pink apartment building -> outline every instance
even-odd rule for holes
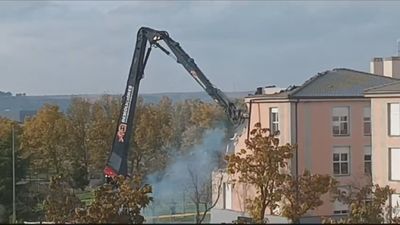
[[[382,185],[390,184],[400,194],[400,79],[382,73],[378,75],[349,69],[333,69],[313,76],[299,87],[290,87],[277,93],[267,94],[259,90],[257,94],[245,98],[249,111],[250,117],[248,126],[238,138],[233,151],[245,148],[244,141],[248,136],[251,128],[256,122],[260,122],[262,126],[280,131],[280,144],[289,143],[298,145],[297,153],[291,163],[291,173],[296,174],[301,174],[305,168],[314,173],[329,174],[339,180],[341,189],[346,192],[351,191],[351,187],[358,187],[373,182]],[[215,211],[220,216],[224,213],[235,213],[243,216],[247,215],[244,203],[244,199],[252,195],[253,191],[248,185],[230,182],[227,174],[215,172],[213,177],[224,176],[223,190]],[[317,223],[320,216],[344,215],[348,214],[348,207],[338,202],[333,202],[328,194],[323,197],[324,203],[321,207],[308,213],[307,218],[317,218]],[[395,203],[399,198],[399,194],[392,196],[391,203]]]

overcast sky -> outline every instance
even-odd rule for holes
[[[396,41],[400,36],[400,1],[352,1],[346,2],[322,1],[288,2],[274,1],[175,1],[74,1],[70,2],[58,1],[0,1],[0,91],[24,92],[30,95],[61,94],[121,94],[124,90],[133,52],[137,30],[142,26],[168,31],[171,37],[181,45],[215,86],[225,91],[234,91],[255,90],[257,86],[275,85],[283,87],[293,84],[301,84],[316,73],[335,68],[349,68],[368,72],[370,59],[377,56],[391,56],[397,54]],[[182,67],[156,48],[150,57],[139,92],[144,93],[171,92],[202,91],[201,87],[194,81]]]

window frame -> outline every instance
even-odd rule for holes
[[[331,115],[331,128],[332,136],[335,137],[344,137],[349,136],[351,135],[350,128],[351,130],[350,123],[350,114],[351,114],[350,110],[350,106],[335,106],[332,108]],[[342,119],[343,115],[335,115],[335,109],[341,109],[339,108],[346,109],[347,111],[347,116],[346,114],[347,120],[342,122],[341,117]],[[346,124],[347,126],[347,133],[341,133],[341,126],[342,124]],[[338,134],[335,134],[334,129],[335,126],[338,126]],[[338,117],[338,121],[334,121],[334,117]],[[335,125],[335,123],[338,123],[338,125]]]
[[[366,136],[371,136],[372,130],[371,124],[372,126],[371,119],[371,107],[364,107],[363,110],[363,135]],[[369,133],[367,133],[365,132],[366,128],[366,123],[369,124]],[[366,112],[367,114],[366,110],[370,111],[368,116],[370,117],[366,117]],[[368,121],[365,120],[368,119]]]
[[[392,182],[400,182],[400,176],[399,174],[398,178],[394,179],[392,177],[392,150],[395,150],[400,151],[400,147],[391,147],[390,149],[389,147],[389,152],[388,157],[389,155],[388,161],[389,159],[388,164],[388,178],[389,178],[388,180]]]
[[[400,124],[399,122],[399,126],[398,130],[399,130],[398,134],[392,134],[392,127],[391,123],[392,119],[392,110],[391,112],[392,107],[391,106],[395,104],[398,105],[399,105],[399,109],[400,108],[400,102],[391,102],[387,103],[387,112],[388,120],[387,118],[388,124],[388,136],[391,137],[399,137],[400,135]],[[400,121],[400,109],[398,117],[399,121]]]
[[[400,201],[400,193],[394,193],[390,195],[389,200],[389,204],[391,208],[390,215],[392,219],[396,217],[396,216],[400,216],[400,206],[398,207],[394,207],[393,204],[393,200],[394,196],[398,197],[399,199],[399,203]],[[395,213],[395,210],[398,210],[398,213]]]
[[[270,107],[269,110],[270,128],[273,133],[277,132],[275,131],[280,131],[280,127],[279,112],[279,108],[277,107]],[[276,121],[273,120],[273,114],[276,114],[275,119],[276,117]],[[274,125],[276,125],[277,129],[278,130],[275,130]]]
[[[349,210],[334,210],[333,213],[335,215],[345,215],[349,214]]]
[[[364,146],[364,173],[365,175],[369,175],[372,176],[372,150],[370,145],[366,145],[368,146]],[[369,174],[366,169],[367,168],[366,163],[369,163]],[[369,156],[369,160],[366,160],[365,156]]]
[[[351,150],[351,146],[333,146],[332,156],[331,160],[332,164],[332,173],[334,177],[350,176],[351,174],[351,153],[350,155]],[[342,173],[342,164],[345,164],[343,163],[347,163],[347,174]],[[339,174],[335,174],[335,170],[334,168],[335,163],[338,163],[339,165]],[[347,160],[342,161],[342,154],[347,154]],[[338,154],[339,155],[339,159],[338,161],[334,160],[334,154]],[[347,148],[346,152],[343,152],[343,149]]]
[[[337,200],[339,199],[335,199],[333,203],[333,214],[336,215],[345,215],[349,214],[350,206],[343,203],[339,201]],[[348,196],[351,192],[351,186],[349,185],[341,185],[343,186],[338,186],[338,190],[343,190]],[[340,208],[337,204],[340,204],[340,206],[345,206],[348,208],[344,209],[337,209]]]
[[[232,189],[233,187],[231,183],[227,182],[223,182],[222,184],[223,192],[222,191],[223,199],[223,206],[222,204],[223,209],[231,210],[232,208]]]

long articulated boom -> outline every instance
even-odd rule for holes
[[[180,47],[179,43],[170,38],[166,31],[158,31],[147,27],[143,27],[138,30],[136,44],[132,62],[125,92],[123,96],[121,108],[117,127],[113,141],[112,148],[104,173],[106,177],[114,177],[118,175],[128,176],[128,155],[129,143],[133,128],[132,124],[135,113],[137,99],[140,80],[142,79],[147,60],[151,51],[152,47],[157,47],[170,56],[172,51],[178,63],[182,65],[190,74],[215,101],[222,107],[223,107],[229,118],[234,125],[239,125],[243,123],[245,119],[245,114],[235,106],[220,89],[215,88],[198,67],[190,56]],[[158,43],[163,40],[171,51],[170,52]]]

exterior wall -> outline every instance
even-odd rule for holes
[[[370,99],[330,100],[326,99],[322,100],[302,100],[297,103],[288,101],[288,99],[276,100],[251,99],[247,99],[247,103],[250,111],[250,130],[256,122],[260,122],[262,127],[270,127],[270,108],[275,107],[279,109],[280,143],[285,143],[298,144],[298,170],[301,174],[305,168],[313,173],[328,174],[333,175],[333,164],[332,159],[334,146],[350,146],[350,175],[346,176],[340,176],[334,177],[343,185],[347,185],[360,186],[370,182],[371,178],[364,174],[364,146],[371,146],[371,136],[364,136],[363,129],[363,113],[364,107],[370,107]],[[344,106],[349,107],[350,111],[349,113],[350,121],[349,125],[350,135],[346,136],[335,137],[332,133],[332,112],[334,107],[339,107]],[[232,190],[232,210],[237,211],[246,212],[245,207],[245,199],[251,196],[255,193],[253,188],[248,185],[236,183]],[[310,216],[319,215],[333,215],[333,204],[329,195],[323,197],[324,205],[309,213]],[[248,136],[249,129],[246,129],[238,140],[234,150],[237,151],[245,147],[244,141]],[[292,166],[292,173],[295,174],[295,166]],[[295,156],[291,164],[295,165]]]
[[[381,186],[389,185],[396,190],[396,193],[400,193],[400,181],[389,181],[389,148],[400,148],[400,136],[389,136],[389,120],[388,103],[400,103],[400,97],[394,98],[371,98],[371,115],[372,125],[371,129],[372,135],[372,175],[373,183],[379,184]]]
[[[293,103],[289,102],[286,98],[280,101],[267,102],[262,100],[253,99],[250,104],[250,100],[246,101],[249,108],[250,113],[251,113],[250,118],[250,130],[253,128],[255,123],[260,122],[263,129],[264,128],[270,128],[270,108],[278,108],[279,114],[279,125],[280,133],[279,137],[281,143],[291,143],[292,139],[292,128],[293,124],[291,120],[292,106]],[[244,138],[242,143],[244,144],[244,139],[246,139],[248,134],[246,134]],[[250,108],[251,104],[251,110]]]
[[[370,181],[370,176],[364,175],[364,146],[371,145],[370,136],[364,136],[363,129],[363,108],[370,106],[369,99],[341,100],[318,100],[300,101],[297,106],[298,126],[297,130],[298,138],[298,151],[299,173],[301,174],[305,168],[314,173],[325,174],[329,174],[333,176],[340,182],[340,185],[349,185],[358,186],[366,184]],[[350,127],[350,136],[333,136],[332,129],[332,115],[333,107],[344,107],[349,107]],[[333,146],[350,146],[350,168],[349,166],[350,175],[346,176],[334,176],[333,173]],[[333,205],[328,194],[323,197],[324,205],[310,213],[310,215],[329,215],[333,214]]]
[[[371,73],[379,75],[383,75],[384,74],[383,63],[383,59],[381,58],[374,58],[370,63],[370,73]]]
[[[400,57],[396,57],[396,60],[393,60],[393,77],[398,78],[400,78]]]
[[[252,99],[250,102],[250,99],[246,99],[247,107],[248,105],[250,115],[249,124],[238,139],[238,140],[234,148],[236,152],[243,148],[246,148],[245,141],[248,137],[249,133],[254,127],[254,123],[260,122],[263,128],[270,128],[270,108],[278,108],[279,113],[279,125],[280,133],[279,137],[281,143],[292,143],[293,138],[291,133],[295,130],[293,128],[292,118],[294,118],[293,113],[293,104],[286,99],[286,100],[271,102],[265,102],[264,100]],[[249,185],[241,183],[235,183],[232,189],[232,208],[231,210],[243,212],[246,212],[245,199],[251,196],[255,196],[255,189]],[[222,198],[218,204],[217,209],[222,209]],[[266,213],[269,213],[268,209]],[[231,179],[235,177],[229,178]]]
[[[391,60],[385,60],[384,63],[384,76],[393,77],[393,73],[392,62]]]
[[[212,190],[213,188],[212,195],[212,202],[218,201],[217,202],[214,208],[220,209],[224,209],[224,205],[223,192],[221,182],[227,182],[227,179],[228,177],[225,170],[221,169],[219,170],[213,171],[211,176],[212,178]],[[222,188],[220,190],[216,189],[218,188]],[[219,192],[219,196],[218,194]]]
[[[400,78],[400,57],[388,57],[387,59],[386,57],[383,63],[384,66],[383,71],[385,76],[393,77],[396,78]]]

